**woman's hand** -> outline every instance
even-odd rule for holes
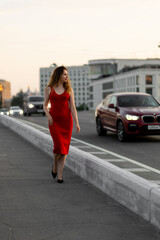
[[[76,124],[76,133],[79,133],[80,132],[80,128],[79,124]]]
[[[51,127],[53,123],[53,119],[51,115],[49,113],[48,117],[47,115],[48,123]]]

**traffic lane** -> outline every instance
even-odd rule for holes
[[[103,148],[121,155],[132,159],[147,165],[160,170],[159,150],[160,144],[160,136],[146,136],[144,137],[142,136],[130,138],[127,142],[119,142],[116,135],[110,132],[108,132],[106,136],[98,136],[96,132],[96,129],[94,117],[94,112],[89,111],[89,112],[85,111],[87,112],[78,112],[78,115],[81,129],[80,133],[76,134],[76,132],[75,125],[71,136],[99,147]],[[23,117],[23,119],[40,125],[44,127],[48,128],[47,118],[46,117],[42,117],[38,115],[33,115],[30,117]]]

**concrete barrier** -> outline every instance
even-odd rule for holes
[[[92,184],[98,188],[102,191],[110,196],[118,202],[154,225],[160,229],[160,187],[156,184],[150,182],[136,175],[123,169],[117,167],[111,164],[112,163],[105,162],[97,157],[76,148],[77,147],[70,146],[70,150],[67,157],[66,166],[77,174],[84,179]],[[51,156],[53,155],[52,151],[53,145],[51,137],[47,134],[43,133],[36,129],[30,126],[17,119],[12,118],[5,116],[0,116],[0,122],[11,129],[36,146]]]

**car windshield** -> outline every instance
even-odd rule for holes
[[[0,112],[7,112],[7,109],[3,108],[1,110],[0,108]]]
[[[14,110],[19,110],[21,108],[17,106],[18,107],[12,107],[9,109]]]
[[[42,97],[30,97],[29,100],[31,102],[40,102],[44,101],[44,98]]]
[[[158,107],[159,105],[157,101],[151,96],[147,95],[126,95],[122,96],[118,96],[118,105],[121,107],[143,107],[141,106],[146,107]]]

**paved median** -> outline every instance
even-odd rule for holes
[[[121,169],[108,162],[105,162],[101,159],[88,153],[81,150],[71,145],[70,148],[69,154],[65,165],[81,177],[86,180],[117,201],[152,224],[160,228],[160,187],[156,184],[150,182],[134,174],[123,169]],[[50,136],[38,130],[31,126],[29,126],[20,120],[4,116],[0,116],[0,122],[2,123],[42,150],[51,156],[52,156],[52,140]]]

